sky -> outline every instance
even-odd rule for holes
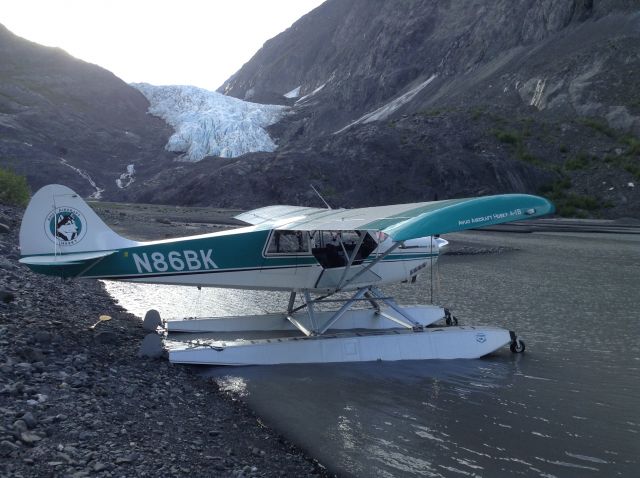
[[[75,57],[101,66],[111,71],[126,82],[146,82],[157,85],[178,84],[192,85],[214,90],[220,86],[258,51],[264,42],[286,29],[299,18],[321,4],[324,0],[1,0],[0,5],[0,23],[17,35],[43,45],[60,47]]]

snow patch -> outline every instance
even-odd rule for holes
[[[531,100],[530,105],[535,107],[539,110],[543,109],[542,100],[546,84],[546,78],[537,80],[534,93]]]
[[[434,73],[432,76],[412,89],[379,108],[364,115],[355,121],[332,134],[338,134],[358,124],[364,124],[385,119],[402,106],[412,100],[417,94],[434,80],[438,76]]]
[[[307,95],[303,96],[303,97],[296,101],[295,105],[297,105],[303,102],[313,96],[324,88],[328,82],[325,82],[313,91]]]
[[[156,86],[145,83],[135,83],[131,85],[139,90],[150,102],[149,113],[165,120],[175,131],[164,148],[169,151],[185,153],[179,159],[196,162],[207,156],[236,157],[250,152],[273,151],[277,147],[264,128],[277,122],[284,114],[288,107],[276,105],[266,105],[247,102],[215,92],[191,86]]]
[[[126,169],[126,172],[121,174],[119,178],[116,179],[116,183],[119,189],[123,189],[127,187],[135,181],[134,174],[135,176],[135,169],[134,164],[129,164]]]
[[[298,98],[300,94],[301,86],[299,86],[295,88],[287,93],[286,92],[283,96],[290,99],[293,98]]]

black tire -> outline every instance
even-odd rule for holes
[[[511,342],[510,346],[510,350],[514,353],[522,353],[525,351],[526,347],[524,341],[523,341],[519,339],[514,340],[516,341]]]

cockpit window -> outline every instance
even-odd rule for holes
[[[309,236],[307,232],[303,231],[279,231],[275,230],[271,236],[267,249],[267,254],[302,254],[310,252],[309,245]]]
[[[353,265],[359,265],[375,250],[378,244],[368,231],[316,231],[312,236],[314,243],[312,251],[313,255],[324,268],[329,268],[342,267],[347,265],[352,254],[360,240],[363,234],[362,242],[353,260]]]

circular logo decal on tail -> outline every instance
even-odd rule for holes
[[[51,240],[63,246],[71,246],[76,244],[82,240],[86,234],[86,221],[81,212],[76,209],[69,207],[59,207],[50,213],[45,220],[45,233]]]

